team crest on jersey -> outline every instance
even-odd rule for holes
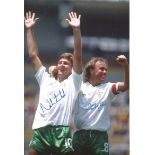
[[[96,98],[101,98],[103,96],[103,92],[99,90],[98,90],[95,95],[98,97]]]

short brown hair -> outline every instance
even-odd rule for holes
[[[105,59],[101,57],[93,57],[86,63],[84,71],[84,75],[85,79],[84,78],[85,82],[89,81],[90,75],[90,70],[95,68],[95,66],[96,62],[100,61],[106,63],[108,66],[108,62],[107,59]]]
[[[68,52],[64,53],[60,55],[58,60],[62,59],[62,58],[66,59],[70,61],[72,66],[73,66],[73,54],[71,53],[66,53]]]

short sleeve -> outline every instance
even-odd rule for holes
[[[113,94],[117,95],[118,93],[119,95],[118,86],[119,82],[115,83],[113,83],[111,89]]]
[[[83,73],[79,74],[77,73],[73,70],[72,69],[72,73],[70,77],[69,76],[69,81],[72,82],[73,82],[73,86],[76,91],[79,91],[80,90],[83,79]]]
[[[46,72],[46,68],[43,66],[41,66],[37,72],[36,71],[35,77],[39,85],[41,85],[42,82],[45,76]]]

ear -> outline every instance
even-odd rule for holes
[[[91,68],[90,70],[90,74],[91,76],[94,72],[94,69]]]

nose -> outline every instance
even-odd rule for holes
[[[107,70],[105,69],[102,71],[105,73],[107,73]]]
[[[63,70],[65,67],[64,63],[60,63],[58,66],[58,69]]]

